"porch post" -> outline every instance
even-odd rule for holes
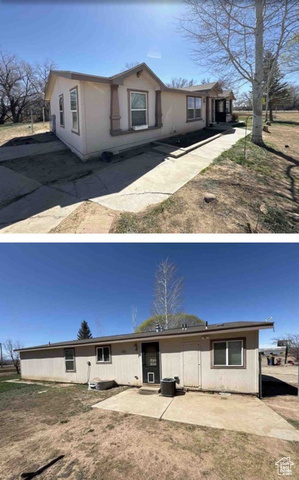
[[[208,97],[206,97],[206,127],[208,127],[210,122],[209,119],[209,102],[210,98]]]
[[[114,132],[115,133],[121,131],[120,124],[120,120],[121,118],[119,108],[119,101],[118,90],[119,86],[111,84],[111,99],[110,116],[111,128],[110,132],[112,136]]]
[[[155,126],[158,127],[162,127],[162,112],[161,95],[161,91],[158,91],[158,89],[155,93]]]

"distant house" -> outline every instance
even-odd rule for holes
[[[223,391],[258,394],[259,388],[259,360],[258,356],[259,340],[259,330],[273,327],[274,323],[266,322],[231,322],[222,324],[206,325],[154,332],[148,332],[102,337],[85,340],[78,340],[55,343],[20,349],[22,378],[67,382],[84,383],[95,377],[105,380],[114,380],[120,385],[140,386],[144,384],[158,384],[163,377],[177,377],[178,385],[208,391]]]
[[[125,149],[178,134],[185,133],[206,127],[215,122],[226,122],[231,120],[234,96],[232,91],[223,91],[217,82],[180,89],[167,87],[144,62],[143,63],[119,74],[109,77],[98,76],[66,71],[51,71],[46,91],[46,99],[50,101],[52,121],[52,128],[63,142],[83,160],[94,157],[107,150],[116,153]]]

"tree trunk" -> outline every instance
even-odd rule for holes
[[[271,101],[269,103],[269,118],[270,122],[273,122],[273,107]]]
[[[259,145],[263,145],[262,130],[262,102],[263,90],[262,86],[263,78],[263,28],[264,30],[263,21],[263,0],[255,0],[256,23],[255,32],[255,70],[254,79],[252,83],[253,105],[253,120],[252,143]]]

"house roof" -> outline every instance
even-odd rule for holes
[[[187,327],[187,329],[170,329],[157,332],[144,332],[118,335],[97,337],[90,339],[65,341],[65,342],[52,343],[19,349],[16,351],[29,351],[69,347],[78,347],[87,345],[91,345],[103,343],[120,343],[129,341],[146,340],[151,339],[168,338],[178,336],[186,336],[201,334],[205,335],[209,334],[235,330],[233,331],[255,330],[268,328],[272,328],[274,326],[274,322],[241,322],[229,322],[217,324],[206,325],[202,325],[194,327]]]
[[[211,90],[215,88],[217,86],[218,82],[211,82],[213,83],[209,83],[197,85],[193,85],[188,87],[184,87],[184,89],[191,91],[202,91]]]
[[[50,99],[52,90],[55,83],[55,77],[58,76],[75,80],[99,83],[119,85],[123,85],[124,79],[136,72],[137,76],[139,72],[146,71],[159,85],[162,91],[167,91],[179,93],[194,92],[201,92],[202,94],[207,93],[212,90],[223,91],[217,82],[182,88],[174,88],[166,86],[158,76],[149,68],[147,64],[143,62],[129,69],[109,77],[93,75],[70,71],[56,70],[51,70],[49,76],[46,88],[45,96],[46,100]]]

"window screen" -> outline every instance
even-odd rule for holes
[[[74,372],[75,370],[75,356],[74,349],[70,348],[71,349],[65,349],[65,364],[66,372]]]

